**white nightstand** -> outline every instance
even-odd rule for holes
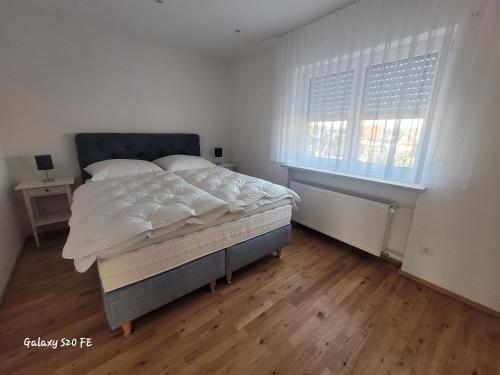
[[[61,178],[57,178],[52,182],[44,182],[40,180],[23,181],[16,186],[14,190],[21,190],[23,194],[30,222],[37,247],[41,246],[40,245],[37,228],[41,226],[61,222],[68,221],[71,215],[70,210],[72,199],[72,195],[71,186],[74,185],[74,177],[65,177]],[[38,209],[36,198],[40,197],[56,195],[60,195],[62,194],[66,195],[69,205],[68,209],[57,212],[41,215]]]
[[[224,163],[219,164],[216,166],[228,169],[232,171],[235,171],[236,167],[236,165],[231,163],[226,162]]]

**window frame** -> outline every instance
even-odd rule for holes
[[[422,117],[411,118],[413,120],[422,119],[422,126],[419,133],[419,140],[416,144],[413,167],[394,166],[394,158],[397,142],[393,145],[392,159],[390,163],[384,164],[360,162],[357,157],[359,151],[361,139],[361,131],[363,119],[363,107],[365,103],[368,69],[373,66],[392,63],[397,61],[411,59],[407,57],[394,59],[384,62],[365,61],[364,53],[360,53],[353,59],[360,59],[356,67],[350,66],[337,72],[327,73],[322,76],[344,72],[353,71],[353,76],[349,109],[345,118],[346,124],[345,144],[343,146],[343,154],[341,160],[337,159],[307,155],[308,151],[304,150],[306,158],[315,160],[323,168],[332,170],[332,173],[338,172],[363,177],[398,181],[404,183],[414,183],[422,169],[424,161],[424,150],[426,149],[430,130],[428,124],[430,115],[434,110],[436,91],[436,80],[440,74],[443,51],[435,50],[413,56],[411,60],[420,56],[436,55],[436,65],[432,77],[431,87],[427,99],[426,108]],[[323,75],[310,76],[307,81],[308,87],[307,103],[306,130],[310,125],[310,119],[311,82]],[[400,127],[400,122],[407,117],[393,117]],[[373,173],[360,172],[365,170],[369,167],[377,172]],[[377,118],[377,120],[392,120],[383,118]],[[382,176],[381,170],[385,171]]]

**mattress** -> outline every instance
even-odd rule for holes
[[[288,204],[234,220],[233,218],[226,222],[177,237],[165,240],[159,243],[154,243],[128,252],[105,256],[98,256],[97,263],[103,290],[108,292],[145,279],[236,244],[258,236],[289,224],[291,219],[292,206]]]

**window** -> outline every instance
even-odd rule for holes
[[[404,184],[424,184],[430,186],[466,186],[472,167],[472,157],[462,150],[475,154],[478,147],[478,131],[465,118],[477,95],[471,90],[474,81],[470,76],[480,58],[478,53],[489,16],[488,8],[491,1],[421,0],[396,1],[390,0],[363,0],[284,35],[276,44],[275,84],[270,149],[272,160],[287,165],[375,179],[396,181]]]
[[[416,172],[417,162],[421,148],[424,130],[438,57],[438,53],[431,53],[380,64],[361,66],[358,71],[350,70],[312,78],[309,83],[306,153],[309,158],[324,159],[322,164],[334,162],[337,166],[342,165],[344,170],[374,177],[403,180],[411,180]],[[361,95],[353,95],[353,80],[358,74],[363,83]],[[359,97],[360,104],[353,103],[353,97]]]
[[[325,75],[311,79],[310,84],[310,91],[308,112],[307,131],[307,154],[311,157],[342,160],[345,146],[346,138],[347,117],[350,109],[353,81],[354,70],[350,70],[343,72]]]

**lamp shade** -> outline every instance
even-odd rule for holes
[[[44,155],[36,155],[35,158],[36,163],[38,171],[39,170],[49,170],[53,169],[53,164],[52,159],[50,154],[46,154]]]
[[[222,148],[218,147],[216,147],[215,150],[215,157],[222,157]]]

